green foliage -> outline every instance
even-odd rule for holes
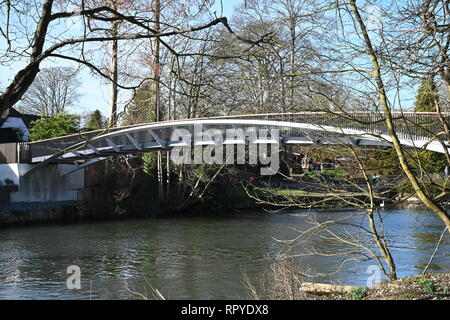
[[[435,99],[437,98],[438,92],[433,76],[423,80],[419,88],[416,100],[415,107],[415,112],[435,112]],[[425,171],[429,173],[442,173],[447,163],[445,156],[442,154],[426,150],[418,151],[418,158],[413,165],[416,169],[422,168]]]
[[[13,128],[13,129],[17,135],[18,139],[21,141],[23,141],[23,139],[25,135],[24,131],[22,130],[24,129],[18,128]]]
[[[443,292],[446,296],[447,295],[450,293],[449,287],[447,285],[445,288],[444,286]]]
[[[339,167],[334,168],[336,169],[325,169],[321,171],[321,174],[324,176],[334,177],[336,178],[343,177],[347,175],[347,172],[343,169]]]
[[[390,148],[386,150],[381,150],[370,155],[368,162],[369,171],[382,176],[394,175],[400,173],[401,169],[399,165],[397,154],[393,148]],[[407,158],[408,163],[417,171],[420,167],[428,173],[443,173],[447,162],[444,154],[426,150],[419,150],[417,158],[415,153],[411,152],[411,158]]]
[[[319,172],[308,172],[303,175],[306,177],[311,178],[315,178],[320,176],[333,179],[339,179],[347,176],[348,173],[343,169],[339,167],[334,168],[336,169],[326,169],[322,170]]]
[[[79,116],[65,113],[57,113],[56,116],[48,118],[42,118],[32,122],[32,126],[29,137],[30,137],[32,141],[36,141],[46,139],[77,133],[79,129],[80,120]]]
[[[90,131],[91,130],[95,130],[99,129],[104,128],[105,122],[101,112],[97,109],[90,113],[89,116],[86,129]]]
[[[367,289],[362,287],[359,287],[354,289],[350,292],[349,297],[352,300],[360,300],[367,296]]]
[[[228,188],[225,189],[225,191],[228,197],[235,200],[240,199],[247,199],[248,197],[247,193],[244,188],[240,185],[235,185],[237,186],[232,186]]]
[[[401,170],[399,163],[397,154],[394,148],[390,148],[388,149],[383,149],[377,150],[371,153],[368,158],[368,166],[370,173],[372,173],[383,176],[386,176],[398,174]]]
[[[146,82],[137,89],[133,98],[130,104],[126,110],[126,113],[123,119],[123,125],[130,125],[135,124],[155,121],[155,117],[151,97],[152,97],[151,82]]]
[[[415,106],[415,112],[435,112],[435,105],[434,101],[437,91],[436,84],[433,77],[430,77],[423,80],[418,90]]]
[[[420,165],[422,169],[429,173],[442,173],[444,170],[447,163],[446,159],[444,154],[426,150],[423,150],[418,152],[419,159],[420,161]]]
[[[157,159],[157,153],[146,153],[142,155],[143,167],[143,172],[149,176],[156,177]]]
[[[436,290],[435,286],[432,281],[426,278],[421,278],[419,282],[419,285],[423,287],[428,293],[432,293],[431,294],[436,292]]]

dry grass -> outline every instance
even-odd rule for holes
[[[275,261],[267,271],[263,272],[257,280],[252,281],[245,276],[244,284],[248,291],[249,297],[250,299],[261,300],[302,300],[307,298],[304,293],[300,291],[304,275],[291,259],[284,259],[279,261]]]

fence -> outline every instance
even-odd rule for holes
[[[29,163],[31,160],[31,149],[29,144],[25,142],[21,142],[17,143],[8,143],[0,144],[0,164],[9,163]]]

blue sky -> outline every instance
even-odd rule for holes
[[[97,76],[92,75],[86,67],[82,67],[80,75],[80,79],[82,84],[80,88],[81,97],[77,106],[70,112],[77,113],[86,113],[98,109],[106,116],[108,116],[109,110],[109,104],[110,86],[106,81]],[[9,66],[4,66],[0,65],[0,89],[8,85],[14,76],[24,65],[25,61],[15,62]],[[218,16],[223,5],[223,15],[231,19],[234,8],[244,2],[244,0],[216,0],[215,7],[210,12],[217,11]],[[48,59],[42,63],[41,68],[58,65],[63,66],[78,66],[66,60]],[[406,94],[410,99],[405,99],[405,93],[402,91],[402,100],[409,101],[402,107],[411,107],[414,99],[415,93],[409,90]],[[5,41],[0,37],[0,50],[5,49]],[[119,93],[124,97],[128,97],[129,93],[122,91]],[[0,21],[5,18],[0,16]],[[121,99],[126,101],[126,98]]]
[[[109,110],[109,104],[110,86],[103,80],[96,76],[93,76],[87,68],[82,68],[80,74],[80,78],[82,85],[80,89],[81,97],[78,104],[71,112],[76,113],[84,113],[99,109],[103,115],[108,116]],[[6,87],[20,69],[25,66],[25,61],[16,62],[8,66],[0,65],[0,89]],[[223,15],[231,19],[233,8],[243,2],[243,0],[222,0],[223,10]],[[70,63],[70,61],[58,59],[47,59],[41,64],[41,68],[44,68],[52,66],[78,66],[74,63]],[[218,15],[220,12],[220,1],[216,1],[215,7],[212,11],[216,10]],[[4,50],[6,45],[4,39],[0,37],[0,50]],[[4,19],[4,17],[0,17],[0,19]]]

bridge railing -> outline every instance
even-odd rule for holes
[[[303,112],[291,113],[257,114],[222,116],[210,118],[200,118],[197,120],[216,119],[250,119],[312,124],[319,126],[330,126],[345,129],[351,129],[358,130],[375,135],[388,134],[384,114],[379,112],[363,112],[359,111],[349,112],[337,112],[326,111],[322,112]],[[394,126],[400,139],[424,140],[432,138],[435,133],[442,132],[442,125],[436,113],[393,112]],[[99,130],[88,132],[57,138],[34,142],[30,143],[32,158],[51,155],[61,151],[77,143],[82,142],[103,134],[120,130],[131,127],[143,125],[142,124],[124,127],[118,127],[105,130]],[[282,129],[284,135],[288,136],[298,136],[304,133],[301,129],[287,127]],[[450,113],[443,113],[443,118],[448,122],[450,118]],[[175,124],[184,120],[171,121]]]
[[[266,120],[312,124],[320,126],[330,126],[345,129],[357,129],[374,135],[388,134],[384,114],[377,112],[362,112],[357,111],[353,112],[306,112],[292,113],[270,114],[242,115],[217,117],[221,119],[234,119],[232,118]],[[403,139],[422,140],[431,138],[436,134],[442,131],[442,125],[438,116],[436,113],[397,112],[393,112],[392,115],[395,128],[398,136]],[[443,113],[444,120],[449,124],[450,113]]]

